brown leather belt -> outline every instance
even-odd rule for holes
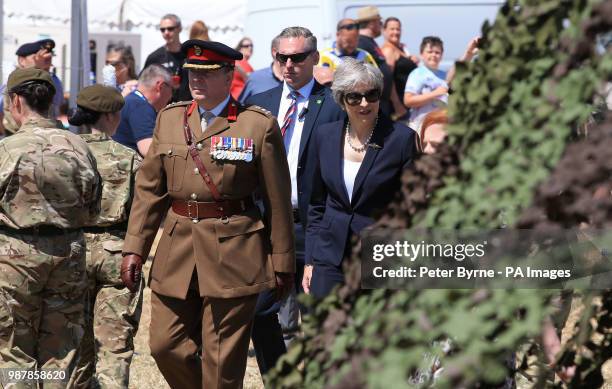
[[[193,219],[218,218],[227,217],[241,213],[253,207],[254,204],[251,198],[247,198],[240,200],[226,200],[218,202],[199,202],[191,200],[187,201],[183,200],[174,200],[171,205],[172,209],[176,214]]]

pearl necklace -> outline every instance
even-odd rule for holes
[[[376,120],[374,125],[366,139],[364,143],[361,147],[355,147],[352,143],[349,135],[350,129],[350,122],[348,119],[345,127],[346,133],[346,141],[350,148],[354,151],[358,153],[360,153],[364,152],[369,145],[371,139],[373,135],[373,132],[376,127],[378,121],[378,117],[376,117]]]

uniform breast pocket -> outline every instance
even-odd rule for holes
[[[233,184],[237,168],[236,163],[227,161],[223,165],[223,171],[222,186],[221,190],[227,194],[233,193]]]
[[[187,146],[170,144],[160,144],[159,146],[163,163],[167,178],[167,187],[169,191],[179,191],[182,189],[182,185],[186,172],[188,152]]]

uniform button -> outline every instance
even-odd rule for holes
[[[198,168],[194,168],[194,174],[198,174],[199,173],[199,169]]]
[[[219,212],[220,211],[223,211],[223,207],[218,207]]]
[[[168,150],[167,154],[170,155],[172,154],[172,150],[170,150],[172,149]]]
[[[202,143],[197,143],[196,147],[198,150],[202,150],[203,146]]]
[[[302,169],[302,166],[298,165],[297,169]]]
[[[191,199],[194,200],[198,199],[197,198],[197,194],[196,193],[192,193],[191,195]]]

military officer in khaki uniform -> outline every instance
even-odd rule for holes
[[[162,217],[166,215],[163,231],[152,266],[149,283],[152,290],[150,348],[159,368],[171,387],[183,389],[196,388],[240,388],[244,375],[252,320],[258,292],[276,287],[279,298],[290,290],[295,266],[290,177],[281,134],[276,119],[259,107],[241,107],[229,94],[235,60],[242,59],[240,53],[220,43],[191,40],[183,44],[193,101],[170,105],[159,113],[150,149],[137,176],[135,196],[123,250],[122,277],[127,286],[136,291],[143,261],[148,254]],[[251,198],[256,190],[261,197],[266,211],[263,217]]]

